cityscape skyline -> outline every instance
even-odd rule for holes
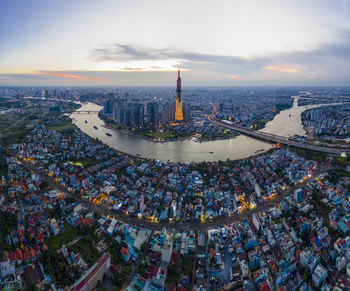
[[[350,79],[350,40],[349,1],[326,1],[317,1],[295,1],[288,3],[277,1],[265,1],[263,5],[257,1],[227,3],[223,0],[216,3],[194,1],[190,3],[179,1],[175,3],[152,1],[115,2],[105,1],[98,5],[91,1],[48,3],[40,1],[5,1],[0,4],[0,35],[2,42],[0,49],[0,86],[173,86],[173,73],[180,69],[186,76],[185,86],[315,86],[323,85],[336,86],[346,86]]]
[[[172,90],[141,88],[133,89],[90,88],[40,89],[30,87],[0,88],[0,147],[1,253],[1,290],[67,289],[79,291],[96,287],[102,290],[157,291],[170,290],[283,290],[349,290],[350,266],[350,182],[349,146],[350,126],[350,88],[210,88],[184,89],[183,121],[176,121],[174,85]],[[181,96],[181,80],[178,72],[177,97]],[[154,92],[161,92],[156,98]]]

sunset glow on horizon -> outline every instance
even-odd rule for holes
[[[174,81],[171,73],[180,69],[188,74],[188,86],[255,85],[325,85],[347,85],[350,79],[350,0],[324,0],[321,5],[315,0],[279,1],[275,0],[225,1],[145,1],[138,0],[126,1],[51,1],[34,0],[30,1],[2,1],[0,5],[0,34],[2,41],[0,48],[0,85],[83,85],[91,81],[93,85],[110,86],[128,85],[169,86]],[[15,22],[12,15],[16,15]]]

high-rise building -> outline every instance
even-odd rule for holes
[[[124,100],[120,99],[118,99],[113,102],[113,120],[117,123],[128,127],[143,126],[144,124],[144,105],[140,103],[128,103]]]
[[[222,112],[224,111],[224,102],[220,102],[219,105],[219,111]]]
[[[175,119],[177,121],[182,121],[183,119],[182,102],[182,96],[181,85],[180,70],[178,70],[177,88],[176,93],[176,102]]]
[[[135,126],[144,126],[144,104],[140,103],[137,103],[133,104],[133,111],[135,123]]]
[[[109,99],[108,101],[107,99],[104,103],[104,114],[108,115],[113,113],[113,100]]]
[[[187,102],[184,102],[183,105],[183,116],[184,120],[188,121],[189,120],[191,119],[191,104]]]
[[[176,103],[176,101],[172,101],[171,103],[170,101],[170,121],[174,121],[175,119]]]
[[[298,203],[302,201],[303,200],[303,196],[302,189],[298,188],[300,189],[296,189],[294,192],[294,199],[296,203]]]
[[[161,115],[161,121],[163,125],[170,124],[168,123],[174,119],[172,118],[171,117],[171,102],[166,102],[161,105],[162,110]]]
[[[322,113],[323,113],[322,109],[312,109],[310,112],[310,118],[312,121],[321,120],[322,118]]]
[[[154,102],[149,102],[151,103],[147,103],[147,125],[150,126],[156,126],[158,123],[158,103]]]
[[[122,112],[124,108],[125,104],[124,100],[118,99],[113,102],[113,119],[116,123],[121,124],[122,122]]]
[[[133,127],[134,125],[133,110],[130,104],[126,104],[126,106],[122,111],[122,121],[121,123],[125,126],[129,127]]]

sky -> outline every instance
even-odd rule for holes
[[[36,0],[0,0],[0,86],[175,86],[177,70],[181,70],[183,87],[188,86],[350,86],[350,0],[199,0],[123,0],[62,0],[58,1]]]

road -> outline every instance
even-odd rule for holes
[[[218,126],[230,129],[245,135],[262,140],[273,143],[278,143],[293,147],[311,150],[330,154],[334,154],[339,155],[344,152],[350,155],[350,149],[342,149],[338,148],[321,146],[309,144],[304,142],[291,140],[285,137],[276,135],[269,133],[258,131],[253,130],[236,125],[232,124],[225,123],[215,118],[213,114],[208,117],[209,121]]]
[[[167,221],[155,223],[119,212],[117,212],[104,205],[97,205],[89,200],[83,198],[78,194],[56,182],[44,172],[40,171],[37,166],[29,162],[24,161],[17,156],[17,162],[23,165],[28,170],[39,175],[40,179],[49,183],[50,186],[66,194],[70,197],[81,203],[91,211],[93,211],[101,215],[108,216],[129,224],[148,229],[152,231],[161,230],[165,227],[169,229],[173,229],[179,231],[185,231],[194,230],[205,231],[212,228],[218,227],[225,224],[229,224],[243,219],[243,218],[248,217],[255,213],[266,210],[270,207],[275,205],[288,195],[294,192],[294,190],[307,184],[312,179],[320,173],[320,168],[313,171],[312,176],[306,179],[301,183],[299,183],[280,194],[279,196],[268,204],[264,202],[259,204],[255,209],[247,210],[241,213],[238,213],[233,216],[229,216],[216,218],[211,221],[209,221],[202,223],[198,221],[180,222],[171,222]],[[15,156],[13,152],[8,149],[6,150]]]

